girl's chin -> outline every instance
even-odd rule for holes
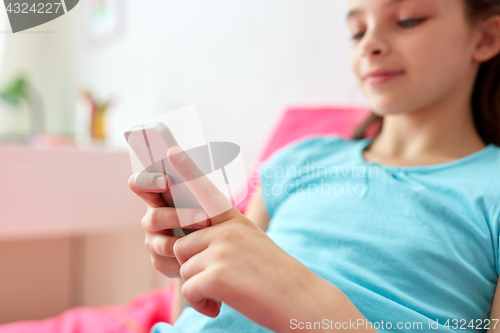
[[[376,94],[371,95],[366,95],[369,106],[374,113],[380,116],[402,113],[409,108],[408,101],[410,100],[408,99],[401,100],[401,94]]]
[[[370,104],[369,102],[370,109],[377,115],[382,116],[396,114],[403,112],[404,108],[400,106],[396,103],[375,103],[371,102]]]

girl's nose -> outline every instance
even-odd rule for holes
[[[373,31],[366,32],[362,41],[363,44],[361,45],[362,49],[362,55],[365,57],[380,57],[386,54],[389,50],[389,46],[387,42],[384,37],[383,33],[375,30],[371,30]]]

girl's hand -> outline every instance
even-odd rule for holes
[[[161,193],[169,191],[168,185],[171,181],[169,176],[161,173],[142,174],[138,179],[139,174],[134,174],[129,180],[129,186],[131,190],[144,200],[148,206],[147,211],[142,220],[142,226],[145,232],[145,244],[151,255],[152,262],[155,268],[168,277],[180,277],[180,265],[175,256],[173,250],[173,246],[179,237],[174,237],[171,229],[180,228],[179,219],[177,214],[185,214],[191,216],[204,210],[197,209],[178,209],[171,207],[167,207]],[[202,228],[210,224],[208,220],[197,224],[190,225],[189,228],[194,229]]]
[[[310,311],[316,308],[314,297],[311,291],[312,285],[321,279],[302,264],[279,247],[256,225],[238,211],[207,177],[201,175],[199,170],[186,154],[177,147],[172,147],[167,154],[171,165],[183,179],[197,179],[195,184],[186,183],[206,211],[224,211],[218,215],[210,217],[211,227],[200,230],[175,240],[172,251],[180,264],[180,275],[184,281],[182,288],[182,293],[189,304],[197,311],[211,317],[215,317],[219,314],[221,303],[224,302],[252,320],[271,329],[287,327],[291,318],[308,317]],[[166,224],[160,215],[150,220],[152,230],[161,230]],[[171,266],[156,267],[165,275],[172,275]],[[172,217],[168,218],[172,222],[169,226],[173,225],[176,220]],[[231,207],[225,211],[221,209],[227,206]],[[298,314],[297,307],[303,312]]]

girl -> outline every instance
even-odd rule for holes
[[[166,276],[183,278],[182,294],[191,306],[185,309],[174,326],[158,324],[153,332],[254,332],[339,329],[366,332],[401,331],[474,331],[482,327],[500,332],[500,296],[493,298],[499,275],[500,163],[500,0],[351,0],[347,21],[352,34],[352,66],[373,112],[351,141],[333,137],[313,138],[291,145],[277,153],[261,167],[261,187],[243,216],[234,207],[197,225],[200,230],[181,238],[172,237],[169,229],[180,227],[176,213],[194,215],[198,210],[166,207],[159,193],[165,190],[144,190],[131,178],[130,187],[150,205],[143,221],[147,244],[155,267]],[[227,204],[227,198],[206,181],[193,190],[204,208]],[[186,179],[192,179],[193,164],[176,146],[167,154],[173,167]],[[372,123],[381,125],[375,139],[363,138],[364,129]],[[162,180],[165,175],[151,175],[150,181]],[[302,170],[314,163],[315,169]],[[352,172],[337,172],[352,167]]]

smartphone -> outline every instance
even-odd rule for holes
[[[167,152],[170,147],[178,146],[178,144],[169,128],[163,122],[154,122],[152,123],[138,125],[131,128],[124,133],[126,141],[140,162],[145,168],[138,176],[138,180],[147,173],[155,172],[167,174],[171,179],[171,185],[177,185],[175,188],[175,203],[170,190],[161,194],[168,207],[185,208],[202,208],[194,196],[184,183],[184,181],[171,166],[167,158]],[[184,229],[173,229],[174,236],[184,236],[198,229]],[[194,156],[205,157],[202,151],[198,148]]]

